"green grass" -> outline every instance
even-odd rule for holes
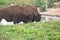
[[[60,40],[60,21],[56,21],[58,22],[40,22],[34,23],[20,24],[11,25],[7,25],[3,26],[5,25],[0,25],[0,40]]]

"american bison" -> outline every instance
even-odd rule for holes
[[[3,17],[5,19],[9,22],[14,21],[14,23],[20,23],[18,22],[23,21],[25,23],[36,21],[40,21],[41,19],[41,15],[38,13],[37,8],[38,7],[32,6],[24,6],[12,5],[14,6],[10,6],[5,8],[0,9],[0,21],[1,21]]]

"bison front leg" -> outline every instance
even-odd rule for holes
[[[24,23],[32,22],[32,16],[25,16],[23,20]]]

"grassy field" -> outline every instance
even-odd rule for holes
[[[40,22],[34,23],[20,24],[11,25],[7,25],[3,26],[5,25],[0,25],[0,40],[60,40],[60,21],[56,21],[58,22]]]

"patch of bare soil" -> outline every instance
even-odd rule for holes
[[[41,12],[39,13],[44,14],[55,15],[59,15],[60,17],[60,8],[48,8],[45,12]]]

